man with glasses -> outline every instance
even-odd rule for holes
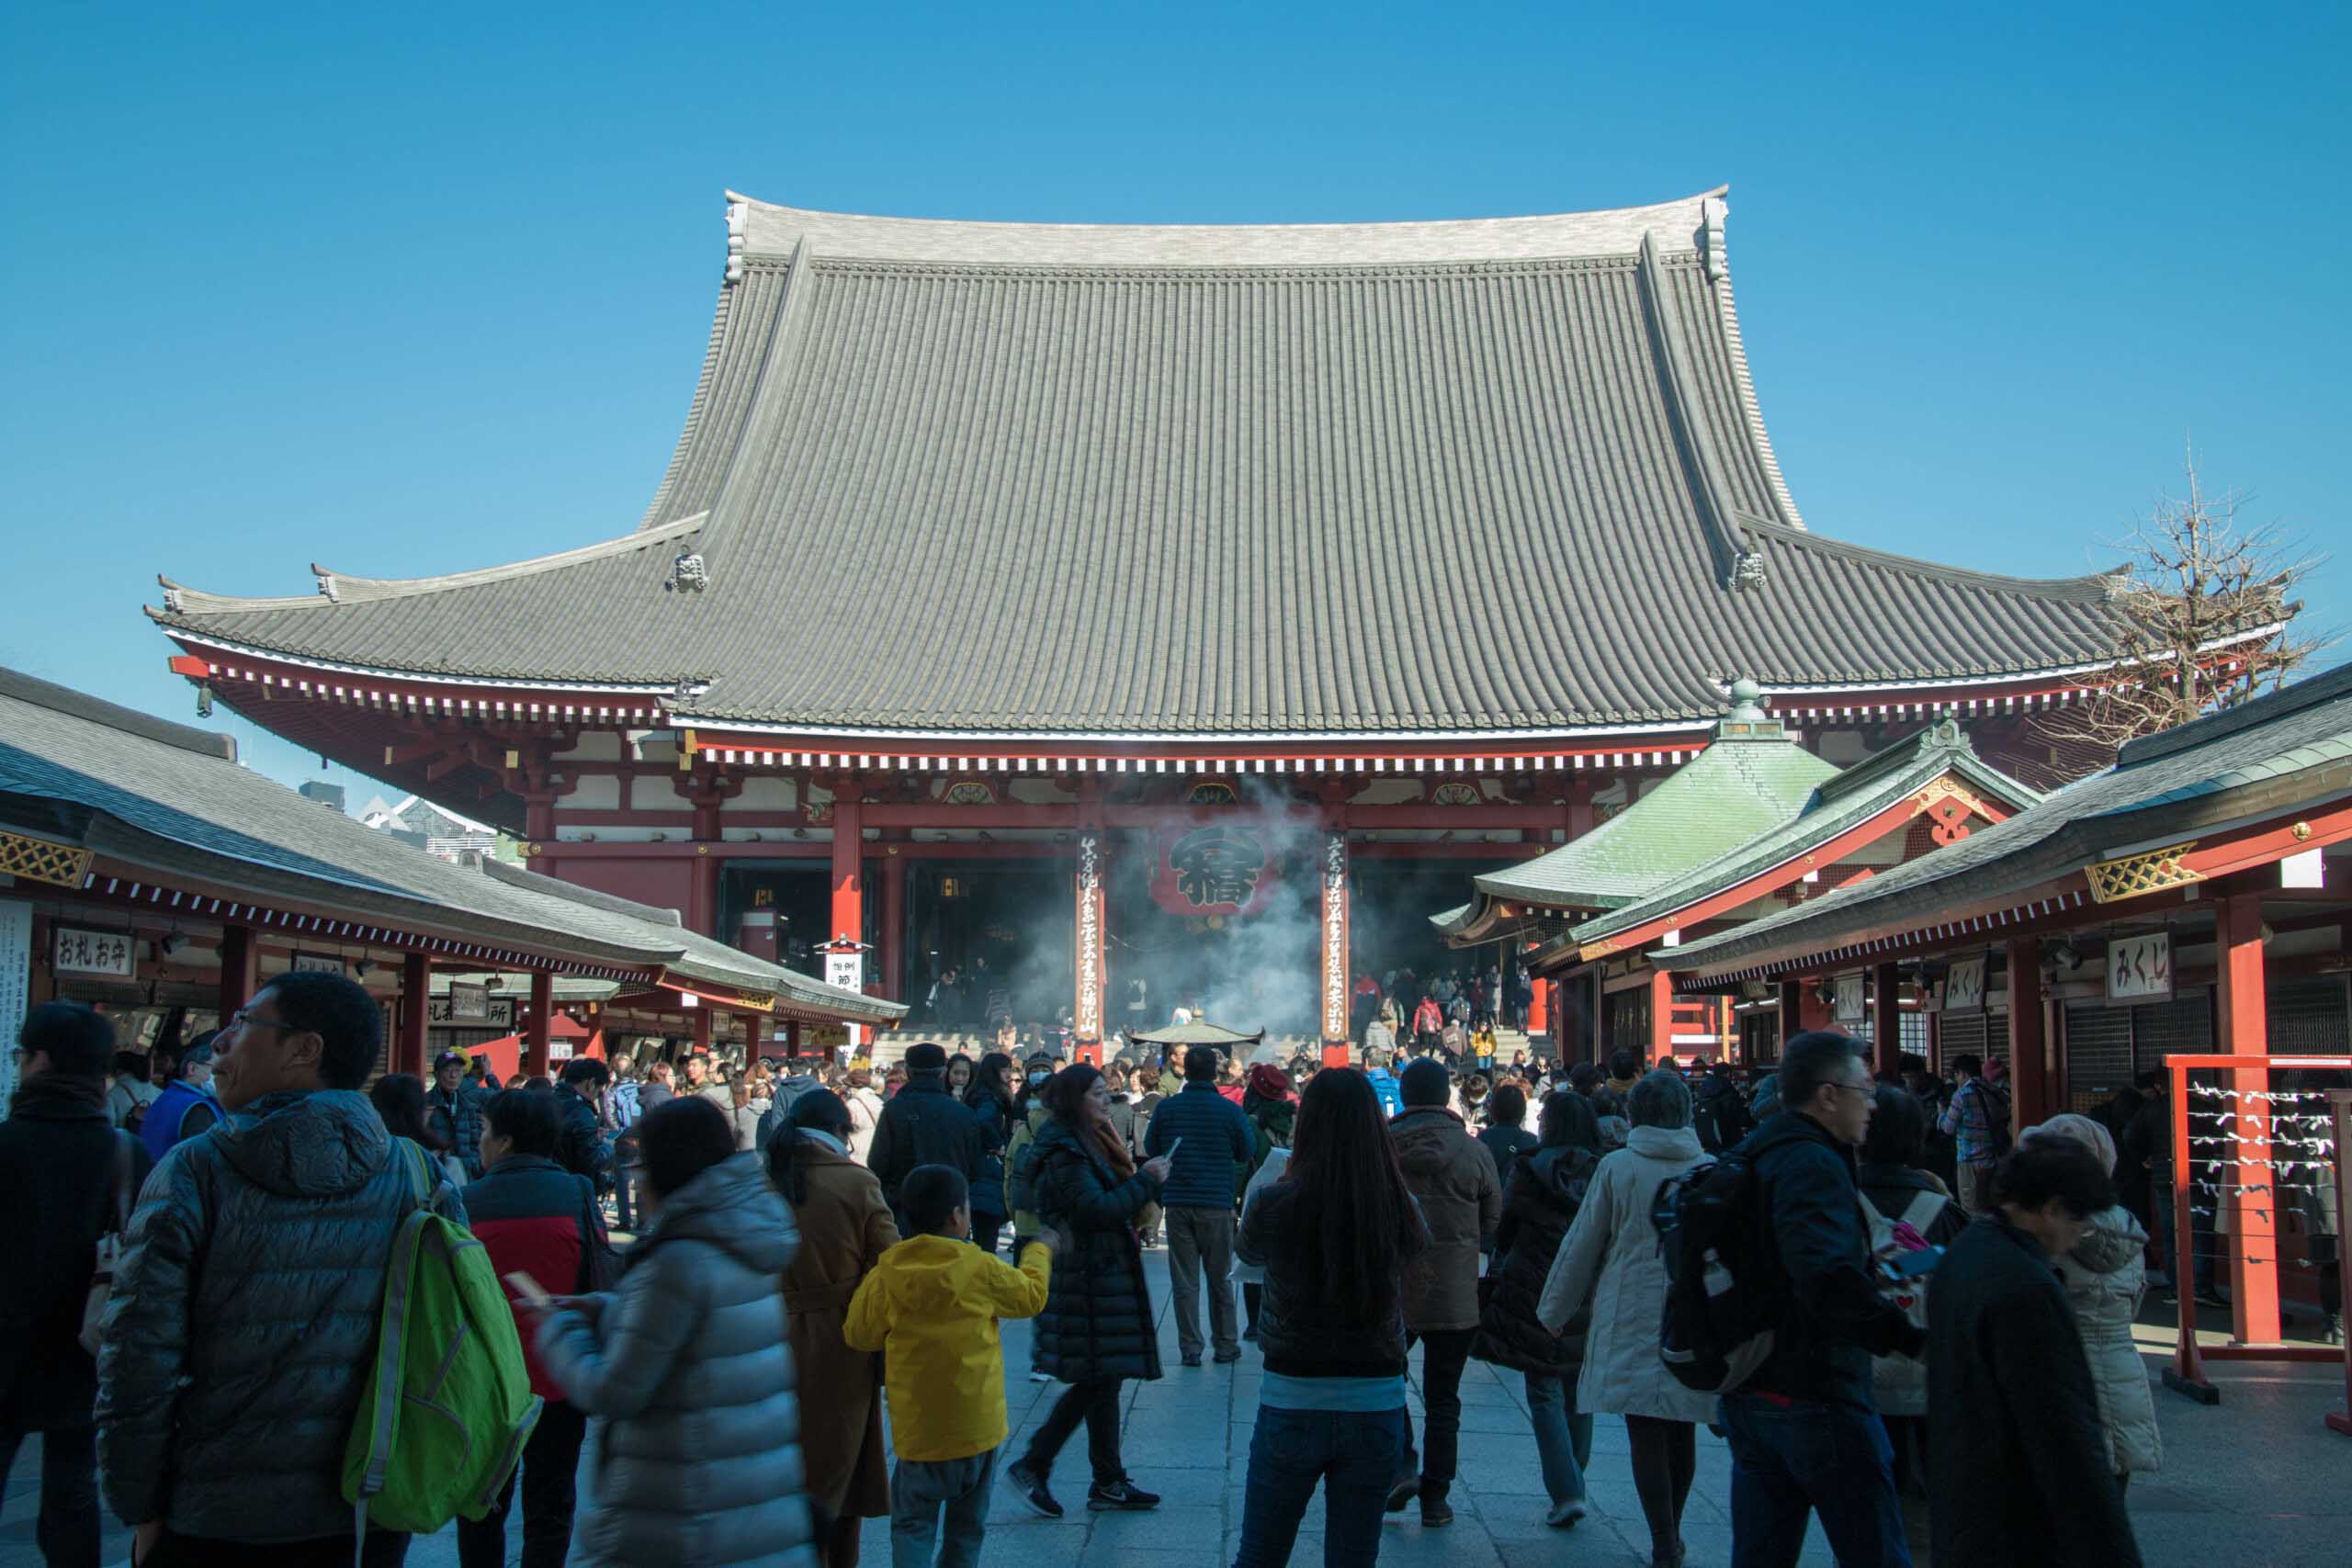
[[[1752,1163],[1760,1232],[1751,1266],[1759,1270],[1761,1299],[1779,1303],[1771,1352],[1752,1379],[1721,1399],[1720,1415],[1733,1455],[1733,1562],[1744,1568],[1796,1563],[1811,1512],[1818,1510],[1831,1551],[1841,1564],[1863,1568],[1910,1562],[1892,1467],[1892,1450],[1873,1403],[1873,1356],[1922,1354],[1926,1336],[1872,1278],[1871,1240],[1856,1184],[1856,1150],[1865,1140],[1875,1107],[1875,1089],[1860,1043],[1839,1033],[1810,1031],[1787,1043],[1778,1074],[1780,1111],[1741,1142],[1736,1153]]]
[[[340,975],[300,971],[276,977],[232,1018],[216,1041],[215,1088],[224,1120],[206,1135],[173,1146],[143,1190],[114,1288],[99,1358],[99,1460],[107,1494],[118,1514],[136,1529],[135,1561],[146,1568],[201,1563],[345,1564],[353,1559],[353,1513],[341,1490],[342,1459],[372,1362],[392,1234],[415,1201],[419,1151],[391,1136],[360,1089],[381,1053],[381,1010],[361,987]],[[370,1530],[364,1562],[397,1562],[407,1536]],[[464,1222],[458,1192],[442,1180],[430,1200],[438,1213]]]

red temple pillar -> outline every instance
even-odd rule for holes
[[[878,955],[882,996],[894,1001],[906,999],[904,931],[906,921],[907,863],[896,842],[885,845],[882,929]]]
[[[845,782],[833,806],[831,817],[831,936],[863,942],[863,839],[861,808],[852,791],[854,787]]]
[[[1648,979],[1650,1024],[1645,1067],[1657,1066],[1673,1055],[1673,991],[1670,975],[1666,971],[1653,969]]]
[[[392,1058],[392,1070],[427,1077],[427,1027],[430,1006],[430,961],[424,953],[405,953],[402,963],[398,1045]]]
[[[2272,1171],[2268,1166],[2270,1122],[2267,1100],[2246,1098],[2269,1089],[2267,1069],[2232,1069],[2226,1087],[2240,1097],[2227,1113],[2240,1161],[2233,1167],[2232,1191],[2222,1194],[2233,1235],[2222,1241],[2230,1254],[2234,1337],[2244,1343],[2278,1342],[2281,1334]],[[2215,1015],[2219,1053],[2251,1057],[2267,1056],[2267,987],[2259,894],[2240,892],[2217,901]]]
[[[693,1049],[695,1053],[707,1054],[711,1048],[713,1031],[712,1009],[698,998],[691,999],[695,1003],[692,1010],[692,1027]]]
[[[1895,1075],[1900,1073],[1901,1023],[1897,966],[1890,962],[1875,965],[1872,972],[1873,1027],[1873,1069],[1876,1074]]]
[[[741,1012],[746,1032],[745,1057],[746,1066],[760,1059],[761,1054],[766,1043],[766,1014],[746,1010]]]
[[[1320,980],[1321,1055],[1325,1066],[1346,1066],[1350,1061],[1350,1016],[1351,969],[1350,948],[1350,856],[1347,833],[1343,822],[1326,829],[1320,860],[1322,945]]]
[[[1553,996],[1555,981],[1547,978],[1532,981],[1525,1027],[1526,1032],[1531,1036],[1551,1033],[1554,1011]]]
[[[1779,983],[1779,1002],[1780,1043],[1783,1058],[1787,1043],[1806,1030],[1804,1016],[1804,983],[1799,977],[1785,977]]]
[[[790,1018],[786,1021],[784,1035],[787,1056],[797,1057],[802,1054],[803,1041],[803,1021],[797,1018]]]
[[[549,970],[537,970],[531,975],[530,1012],[525,1038],[523,1070],[526,1077],[549,1074],[551,1066],[550,1048],[552,1017],[554,1009],[552,994],[553,976]]]
[[[1077,837],[1073,869],[1075,906],[1073,952],[1074,960],[1072,1028],[1076,1060],[1099,1066],[1103,1054],[1106,945],[1102,835],[1099,823],[1082,820]]]
[[[687,927],[702,935],[718,937],[718,889],[720,860],[708,854],[707,845],[698,845],[696,854],[690,866],[688,908],[684,912]]]

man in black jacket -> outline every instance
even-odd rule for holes
[[[52,1002],[32,1009],[18,1034],[21,1078],[6,1121],[0,1123],[0,1189],[10,1200],[0,1211],[0,1485],[4,1485],[25,1435],[42,1433],[37,1542],[47,1562],[98,1562],[101,1546],[95,1453],[96,1368],[78,1338],[98,1238],[117,1226],[118,1187],[128,1183],[124,1202],[134,1200],[150,1161],[136,1137],[113,1130],[103,1078],[114,1056],[115,1034],[110,1021],[81,1003]]]
[[[2137,1568],[2142,1561],[2120,1494],[2108,1467],[2097,1397],[2074,1312],[2049,1260],[2074,1249],[2089,1217],[2114,1202],[2111,1186],[2097,1156],[2080,1145],[2055,1139],[2025,1143],[1996,1168],[1992,1208],[1952,1242],[1928,1303],[1929,1483],[1934,1560],[1940,1568],[2047,1562]]]
[[[1733,1453],[1734,1559],[1747,1564],[1795,1564],[1811,1512],[1818,1510],[1831,1550],[1842,1564],[1867,1565],[1909,1562],[1888,1441],[1872,1403],[1872,1356],[1920,1353],[1926,1337],[1871,1277],[1871,1239],[1857,1194],[1855,1153],[1871,1124],[1875,1088],[1860,1043],[1838,1033],[1813,1031],[1788,1043],[1778,1075],[1781,1110],[1737,1147],[1753,1164],[1758,1211],[1766,1219],[1751,1267],[1760,1269],[1765,1298],[1781,1303],[1771,1352],[1753,1378],[1721,1401],[1721,1416]]]
[[[908,1081],[883,1107],[867,1157],[902,1235],[911,1235],[899,1202],[899,1190],[907,1176],[920,1165],[943,1164],[962,1172],[969,1182],[978,1179],[987,1156],[986,1138],[978,1116],[951,1094],[945,1086],[946,1055],[941,1044],[925,1041],[910,1045],[904,1055]]]

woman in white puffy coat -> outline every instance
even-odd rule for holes
[[[2092,1216],[2075,1249],[2052,1262],[2076,1314],[2098,1397],[2103,1432],[2109,1444],[2109,1468],[2124,1485],[2133,1472],[2154,1473],[2161,1469],[2161,1444],[2147,1368],[2133,1340],[2132,1329],[2144,1291],[2146,1233],[2135,1218],[2118,1204]],[[2093,1149],[2111,1173],[2117,1153],[2107,1128],[2083,1115],[2064,1112],[2026,1131],[2021,1139],[2065,1138]]]

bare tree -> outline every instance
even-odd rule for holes
[[[2276,521],[2249,525],[2244,515],[2253,498],[2245,491],[2207,492],[2193,448],[2186,458],[2186,494],[2163,492],[2129,536],[2113,544],[2129,557],[2109,592],[2119,658],[2111,683],[2037,718],[2041,738],[2056,746],[2111,753],[2132,739],[2184,724],[2280,687],[2333,638],[2299,626],[2298,586],[2322,561]]]

